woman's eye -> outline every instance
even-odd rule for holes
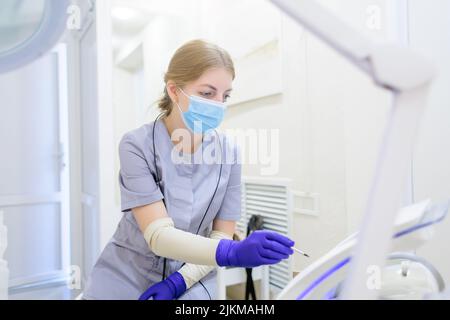
[[[207,98],[212,96],[212,93],[210,92],[200,92],[200,95],[206,97],[207,97]]]
[[[226,95],[228,96],[225,96],[224,101],[225,102],[232,97],[230,95]]]

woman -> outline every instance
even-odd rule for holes
[[[88,299],[215,299],[216,266],[254,267],[261,265],[278,263],[292,254],[293,241],[275,232],[263,231],[253,233],[243,241],[233,241],[232,236],[240,216],[241,194],[241,168],[237,150],[223,135],[219,135],[215,130],[222,122],[235,74],[233,63],[228,53],[217,46],[200,40],[194,40],[179,48],[172,59],[165,77],[164,95],[158,104],[163,114],[155,121],[128,133],[122,139],[119,148],[121,166],[119,178],[121,191],[121,206],[124,214],[114,235],[102,253],[91,274],[83,296]]]

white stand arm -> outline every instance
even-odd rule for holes
[[[349,275],[345,283],[342,298],[347,299],[375,299],[378,295],[377,291],[370,288],[366,285],[369,275],[367,271],[370,266],[383,267],[390,248],[395,216],[400,207],[402,194],[406,187],[407,168],[411,157],[421,115],[426,104],[429,88],[435,73],[433,66],[427,60],[404,48],[386,45],[376,45],[345,24],[313,0],[271,0],[275,5],[329,45],[374,79],[377,85],[393,92],[394,101],[378,157],[376,168],[368,198],[358,243],[350,268]]]

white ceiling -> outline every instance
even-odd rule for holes
[[[195,5],[196,0],[124,0],[113,0],[112,4],[113,34],[113,47],[116,50],[122,45],[145,29],[145,28],[152,20],[161,15],[180,16],[186,13],[187,6]],[[119,8],[127,8],[133,16],[128,19],[124,20],[116,17],[114,13]]]
[[[133,9],[132,13],[134,13],[130,19],[123,20],[115,17],[114,12],[112,17],[113,21],[113,45],[114,49],[118,49],[121,45],[125,43],[132,38],[140,33],[147,25],[154,16],[145,12],[138,11]]]

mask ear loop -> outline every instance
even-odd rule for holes
[[[184,123],[183,114],[184,112],[182,110],[178,102],[175,102],[175,103],[177,106],[180,112],[181,117],[182,117]],[[190,99],[190,98],[182,89],[178,87],[178,88],[186,97]]]
[[[184,92],[184,90],[178,87],[179,90],[189,99],[191,99],[191,97]],[[183,113],[183,111],[182,111],[180,106],[179,105],[177,101],[176,103],[181,113]]]
[[[190,96],[185,93],[183,89],[179,88],[178,89],[188,98],[190,98]]]
[[[177,106],[179,110],[181,115],[184,113],[181,108],[177,102],[174,103],[177,105]]]

